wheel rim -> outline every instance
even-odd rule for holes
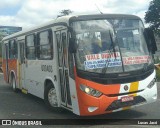
[[[48,93],[48,100],[51,106],[56,107],[58,106],[57,102],[57,98],[56,91],[54,88],[51,88]]]

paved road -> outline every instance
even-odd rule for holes
[[[114,113],[90,117],[80,117],[66,110],[60,113],[56,112],[53,112],[47,109],[43,101],[43,100],[31,95],[26,95],[22,93],[15,93],[11,90],[13,89],[3,81],[3,76],[4,75],[0,74],[0,119],[160,119],[160,96],[159,94],[158,96],[158,100],[154,103],[143,106],[140,106],[136,108],[130,110],[122,111]],[[89,125],[91,126],[86,126],[89,127],[93,128],[100,127],[104,127],[103,125],[97,126],[99,125]],[[160,83],[158,83],[158,93],[160,94]],[[116,122],[120,120],[115,120]],[[138,127],[142,127],[140,126],[135,126]],[[149,126],[145,126],[143,127],[147,127]]]

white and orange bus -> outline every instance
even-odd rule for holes
[[[42,25],[8,36],[3,39],[3,65],[2,63],[5,81],[11,85],[14,91],[20,90],[25,93],[29,93],[34,95],[43,99],[48,107],[52,109],[57,110],[62,107],[67,109],[78,115],[84,116],[87,115],[95,115],[109,113],[127,109],[137,106],[154,102],[157,98],[157,89],[154,65],[152,55],[156,50],[156,45],[152,31],[149,29],[144,29],[144,25],[139,17],[133,15],[113,14],[100,14],[97,15],[64,16]]]

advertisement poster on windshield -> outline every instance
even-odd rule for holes
[[[135,56],[127,57],[123,57],[123,64],[125,65],[129,65],[140,64],[147,63],[151,61],[151,57],[146,55],[147,56]]]
[[[116,53],[109,53],[93,54],[87,55],[85,56],[86,60],[87,61],[84,61],[85,68],[86,70],[89,69],[95,69],[108,67],[112,67],[121,66],[122,64],[120,56],[120,53],[118,52],[114,52]]]
[[[86,61],[84,61],[85,68],[86,70],[89,69],[95,69],[109,67],[113,67],[122,66],[122,62],[121,60],[120,53],[118,52],[114,52],[116,53],[108,53],[94,54],[86,55],[85,57]],[[129,65],[142,64],[147,63],[151,61],[151,57],[147,55],[143,55],[145,56],[137,56],[123,57],[123,65]]]

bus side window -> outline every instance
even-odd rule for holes
[[[17,42],[14,40],[10,40],[9,43],[9,57],[10,59],[14,59],[17,58]]]
[[[44,60],[48,59],[47,60],[53,59],[53,46],[52,31],[50,30],[46,30],[48,31],[43,31],[38,34],[38,59],[42,60],[46,59]]]
[[[26,48],[26,58],[30,60],[35,60],[36,58],[35,44],[35,35],[34,34],[26,36],[25,42]]]

